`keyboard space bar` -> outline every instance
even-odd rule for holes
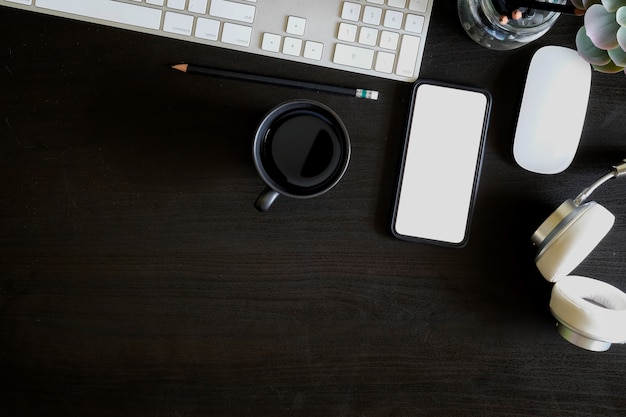
[[[141,6],[107,0],[36,0],[35,5],[41,8],[98,19],[156,30],[160,29],[162,11],[157,9]]]

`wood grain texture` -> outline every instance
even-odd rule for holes
[[[469,245],[460,251],[393,240],[388,228],[411,86],[98,26],[0,8],[0,414],[7,416],[514,416],[623,416],[626,408],[626,346],[615,346],[603,354],[585,352],[559,338],[547,307],[550,288],[534,269],[529,237],[537,226],[562,200],[573,196],[626,154],[626,77],[595,73],[585,130],[576,160],[565,174],[538,177],[517,167],[511,155],[514,124],[528,60],[536,48],[549,44],[572,46],[580,19],[564,16],[547,36],[526,48],[507,52],[489,51],[471,42],[458,24],[454,2],[436,2],[421,76],[486,88],[494,95],[494,105]],[[342,117],[351,135],[354,154],[344,179],[326,195],[309,201],[280,198],[267,214],[258,213],[251,204],[264,186],[254,169],[251,153],[252,136],[259,120],[271,107],[294,98],[311,98],[327,104]],[[257,73],[380,90],[380,101],[372,102],[319,93],[182,75],[167,66],[181,61],[237,69],[254,69]],[[614,182],[597,191],[594,197],[618,216],[613,231],[577,271],[626,289],[626,200],[623,183]]]

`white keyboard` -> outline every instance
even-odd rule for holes
[[[267,56],[408,82],[415,81],[418,77],[433,0],[163,0],[0,0],[0,5],[116,27]]]

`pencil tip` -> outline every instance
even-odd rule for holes
[[[188,64],[175,64],[177,65],[172,65],[172,68],[183,72],[186,72],[188,68]]]

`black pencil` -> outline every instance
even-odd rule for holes
[[[220,77],[227,79],[247,81],[298,88],[316,91],[320,91],[360,98],[374,100],[378,100],[378,91],[363,89],[358,89],[307,82],[260,75],[224,70],[189,64],[178,64],[171,67],[175,69],[186,73]]]

